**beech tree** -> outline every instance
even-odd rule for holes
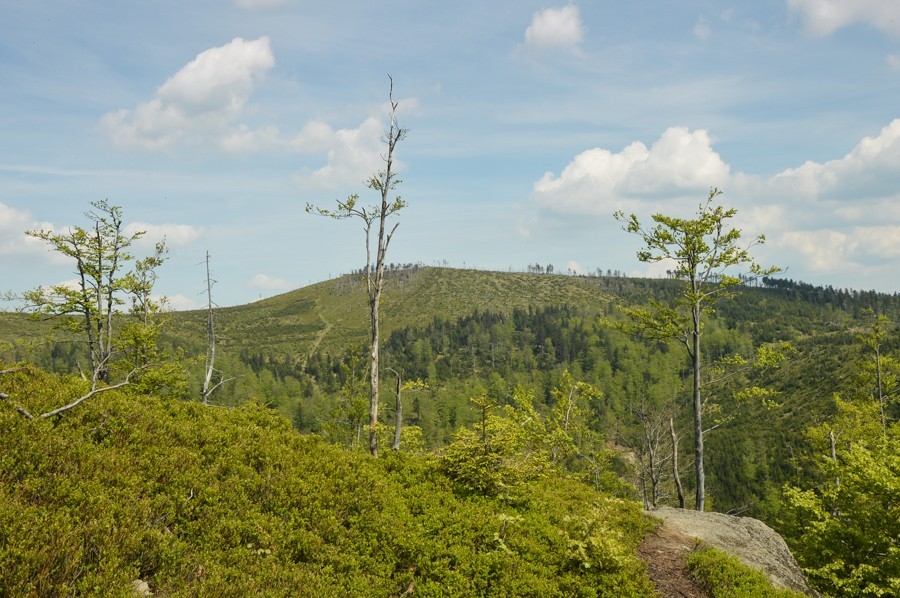
[[[372,456],[378,456],[378,444],[377,431],[379,404],[379,367],[380,323],[379,308],[384,285],[385,258],[388,248],[399,223],[394,223],[388,231],[388,220],[408,205],[397,195],[390,197],[400,182],[394,171],[394,153],[399,142],[405,138],[407,130],[398,125],[396,115],[399,102],[393,99],[393,80],[389,75],[389,124],[383,140],[387,150],[383,157],[385,168],[371,176],[366,183],[368,188],[379,193],[380,202],[367,206],[359,204],[359,194],[353,194],[344,201],[337,200],[337,208],[327,209],[307,204],[306,212],[338,219],[359,218],[363,223],[366,255],[365,276],[370,319],[371,345],[369,368],[370,394],[369,409],[370,420],[369,449]],[[377,229],[374,264],[372,258],[372,228]]]
[[[835,414],[827,421],[809,428],[806,434],[815,453],[803,457],[799,465],[808,475],[808,480],[785,486],[781,518],[785,537],[810,581],[827,596],[900,596],[900,549],[897,545],[900,534],[900,423],[891,417],[892,400],[897,398],[897,381],[900,377],[900,357],[883,344],[896,330],[886,317],[872,313],[873,321],[870,328],[857,337],[864,352],[855,362],[856,375],[846,378],[846,387],[834,395]]]
[[[104,200],[90,203],[93,209],[84,215],[90,222],[89,227],[71,226],[63,233],[55,233],[51,230],[28,230],[26,235],[46,241],[52,250],[73,259],[75,263],[76,283],[45,286],[25,293],[26,307],[38,314],[53,316],[77,316],[63,321],[66,326],[85,335],[92,374],[99,382],[108,383],[111,361],[114,351],[114,315],[124,302],[123,294],[131,293],[137,297],[149,297],[149,286],[140,287],[138,281],[146,285],[152,285],[152,279],[133,275],[126,271],[127,264],[134,259],[128,248],[145,234],[143,230],[128,235],[124,229],[122,209]],[[158,248],[157,255],[162,259],[164,248]]]
[[[151,360],[156,354],[157,322],[152,318],[162,310],[162,303],[153,297],[152,290],[157,277],[156,270],[165,262],[165,241],[156,244],[154,254],[129,266],[135,260],[129,249],[145,232],[126,233],[122,208],[103,201],[91,202],[92,209],[84,214],[90,223],[88,227],[73,226],[60,233],[49,230],[28,230],[25,234],[44,241],[55,251],[74,260],[76,279],[75,284],[61,284],[40,287],[24,294],[26,312],[58,318],[64,327],[84,335],[90,366],[90,390],[70,404],[40,415],[45,418],[54,416],[74,407],[98,393],[131,384],[135,376],[152,365]],[[125,370],[116,383],[110,381],[114,362],[120,358]],[[123,319],[123,307],[131,298],[131,320]],[[113,328],[121,324],[121,330]]]
[[[732,298],[739,287],[751,280],[778,272],[776,267],[764,269],[754,261],[749,252],[750,247],[764,243],[766,237],[759,235],[742,247],[740,230],[730,226],[729,222],[738,211],[713,203],[722,192],[714,187],[691,220],[658,214],[651,216],[655,226],[646,229],[634,214],[627,216],[621,211],[615,213],[615,218],[625,224],[624,230],[640,237],[645,247],[636,253],[639,260],[648,264],[665,260],[674,262],[673,277],[684,282],[673,307],[651,299],[649,308],[635,308],[626,310],[635,331],[649,338],[680,341],[686,349],[692,363],[692,404],[696,487],[695,508],[703,512],[705,505],[704,435],[702,382],[705,366],[702,351],[704,319],[714,312],[716,301]],[[749,270],[750,276],[735,277],[726,273],[732,267],[743,267]]]

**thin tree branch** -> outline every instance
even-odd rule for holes
[[[77,406],[84,401],[98,394],[123,387],[131,383],[130,377],[137,372],[151,366],[148,364],[134,369],[127,374],[125,380],[113,385],[100,388],[96,388],[96,374],[94,384],[89,392],[71,403],[46,413],[41,414],[40,418],[50,418],[64,412]]]

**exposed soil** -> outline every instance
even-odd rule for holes
[[[647,563],[649,577],[655,584],[658,596],[665,598],[707,598],[707,594],[699,587],[686,567],[686,556],[695,545],[695,540],[663,524],[647,534],[638,549],[638,556]]]

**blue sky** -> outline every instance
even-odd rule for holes
[[[689,217],[713,186],[724,190],[723,202],[738,209],[737,224],[748,237],[765,233],[767,242],[753,253],[763,264],[783,267],[787,278],[837,287],[900,292],[900,2],[893,0],[802,0],[549,3],[518,0],[488,2],[251,0],[3,2],[0,35],[0,246],[3,290],[19,291],[72,279],[72,268],[23,232],[81,224],[90,201],[104,199],[121,206],[134,229],[147,229],[146,245],[165,235],[171,251],[157,287],[178,309],[204,305],[203,255],[210,251],[219,305],[244,303],[338,275],[364,265],[363,236],[358,221],[333,222],[304,213],[307,201],[327,207],[355,192],[373,201],[362,182],[380,166],[390,73],[408,136],[398,148],[405,208],[387,260],[507,270],[552,263],[558,271],[620,270],[632,275],[658,276],[666,266],[647,267],[634,258],[638,245],[611,216],[620,208],[647,221],[654,212]]]

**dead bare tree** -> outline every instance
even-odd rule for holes
[[[207,250],[205,258],[207,304],[207,346],[204,379],[201,390],[202,401],[205,406],[209,406],[209,399],[213,392],[226,382],[235,378],[225,378],[219,371],[219,380],[213,385],[213,377],[217,371],[215,367],[216,353],[216,341],[215,312],[213,308],[217,307],[212,298],[212,288],[216,281],[211,278],[210,269],[210,256]]]
[[[394,430],[394,437],[392,446],[392,450],[396,451],[400,450],[403,426],[402,401],[401,394],[403,390],[427,390],[428,386],[426,382],[419,380],[408,381],[404,383],[401,374],[392,368],[386,368],[395,375],[396,379],[395,429]]]
[[[674,417],[670,415],[669,420],[669,428],[672,445],[672,466],[673,478],[679,503],[679,508],[684,509],[686,504],[684,492],[680,476],[679,468],[678,449],[678,438],[676,434],[674,423]]]
[[[384,283],[385,255],[399,223],[387,230],[387,220],[406,206],[406,202],[396,195],[392,200],[390,194],[400,182],[394,171],[394,154],[397,144],[406,137],[407,130],[397,125],[396,112],[400,102],[393,99],[393,79],[389,76],[390,85],[389,94],[389,125],[383,140],[387,147],[387,154],[382,156],[386,165],[385,170],[377,172],[368,179],[366,187],[380,193],[380,203],[372,206],[359,206],[359,194],[350,195],[346,201],[338,200],[336,209],[325,209],[307,203],[306,212],[337,219],[360,218],[364,225],[366,257],[365,277],[370,316],[371,345],[369,375],[370,381],[370,422],[369,449],[372,456],[377,457],[378,453],[377,429],[379,406],[379,384],[380,304]],[[377,244],[374,265],[371,254],[371,231],[376,222],[378,230]]]

